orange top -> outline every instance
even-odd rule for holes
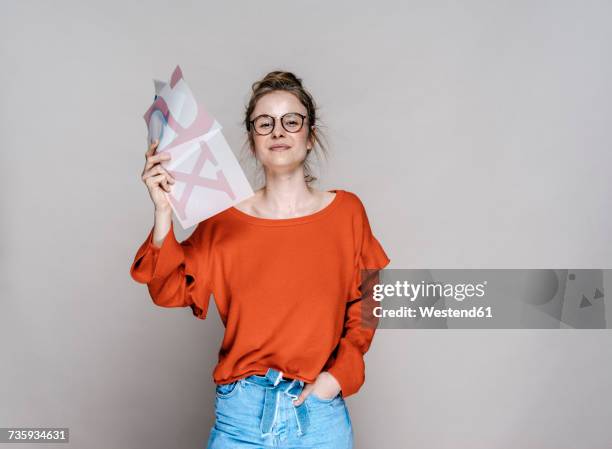
[[[216,384],[225,384],[253,374],[265,374],[269,366],[283,372],[286,377],[313,383],[320,371],[329,371],[340,383],[342,396],[347,397],[357,392],[365,380],[364,355],[370,346],[375,330],[361,325],[361,269],[383,269],[390,261],[371,230],[364,206],[356,194],[343,190],[331,190],[337,194],[326,207],[310,215],[295,218],[277,219],[255,217],[231,207],[199,223],[189,238],[181,243],[177,242],[172,225],[160,248],[152,243],[153,229],[138,250],[130,271],[134,281],[146,283],[154,304],[165,307],[190,307],[197,318],[206,319],[211,292],[226,330],[212,377]]]

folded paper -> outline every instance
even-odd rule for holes
[[[168,83],[154,79],[155,91],[155,99],[144,115],[148,130],[148,143],[159,140],[157,153],[168,152],[171,156],[170,160],[161,162],[162,167],[167,170],[176,181],[171,187],[171,191],[165,193],[178,220],[184,229],[188,228],[254,195],[253,191],[244,173],[221,131],[223,126],[201,105],[197,103],[188,85],[184,80],[181,69],[177,65]]]

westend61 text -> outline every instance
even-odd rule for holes
[[[476,306],[466,309],[454,309],[452,308],[438,309],[432,306],[414,308],[405,306],[393,309],[386,310],[380,306],[376,306],[372,311],[374,316],[378,318],[466,318],[492,318],[492,311],[490,306],[486,307],[482,306]],[[417,310],[421,315],[417,317]]]

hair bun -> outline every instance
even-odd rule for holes
[[[263,87],[274,87],[292,85],[296,87],[303,87],[301,79],[297,77],[294,73],[286,71],[276,70],[278,71],[272,71],[265,75],[264,78],[257,82],[252,85],[252,90],[255,91]]]

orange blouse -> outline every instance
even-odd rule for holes
[[[268,366],[281,371],[287,377],[313,383],[321,371],[328,371],[339,381],[343,398],[358,392],[365,379],[364,355],[370,346],[376,327],[361,326],[361,270],[384,268],[390,260],[371,230],[364,206],[356,194],[342,190],[331,190],[337,194],[326,207],[310,215],[295,218],[277,219],[255,217],[231,207],[199,223],[191,235],[181,243],[176,240],[172,225],[160,248],[153,244],[153,228],[137,252],[130,271],[134,280],[147,285],[153,302],[162,307],[190,307],[197,318],[206,319],[211,293],[226,330],[212,376],[215,383],[222,385],[253,374],[266,374]]]

